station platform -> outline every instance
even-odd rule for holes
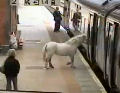
[[[54,26],[54,20],[52,15],[46,7],[42,6],[35,6],[37,7],[32,6],[26,7],[19,7],[18,11],[19,15],[19,20],[20,24],[18,26],[18,30],[22,31],[21,32],[22,37],[24,40],[24,46],[22,50],[17,50],[17,57],[16,57],[20,62],[20,68],[21,66],[20,72],[18,76],[18,89],[26,91],[25,93],[48,93],[46,92],[52,93],[56,92],[56,93],[60,92],[61,93],[107,93],[102,85],[93,72],[88,64],[79,51],[76,53],[74,62],[76,67],[75,69],[71,68],[65,64],[69,61],[70,61],[69,57],[54,55],[52,59],[52,64],[53,64],[55,68],[53,69],[47,69],[49,70],[44,69],[44,62],[42,56],[42,49],[45,44],[46,43],[50,41],[60,42],[64,42],[70,38],[67,34],[66,30],[61,26],[60,32],[53,32]],[[5,90],[6,84],[6,80],[4,74],[0,73],[0,89]],[[0,65],[2,65],[4,61],[7,56],[0,56],[0,61],[1,59]],[[0,93],[8,93],[2,91]],[[31,91],[37,91],[35,92],[29,92]],[[39,92],[42,91],[44,92]]]

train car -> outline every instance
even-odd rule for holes
[[[99,8],[94,9],[79,3],[80,2],[72,2],[71,0],[70,9],[70,18],[72,19],[73,14],[76,10],[77,8],[81,7],[82,21],[80,24],[80,29],[78,30],[82,33],[86,33],[88,38],[87,42],[85,46],[87,55],[87,57],[91,63],[92,64],[97,64],[97,66],[101,69],[103,73],[103,77],[104,79],[108,84],[112,92],[113,93],[115,92],[112,91],[117,91],[115,93],[119,93],[120,85],[120,49],[120,19],[116,16],[111,16],[107,17],[106,14],[106,12],[113,12],[110,10],[103,12],[98,9]],[[116,6],[120,6],[119,2],[114,8],[113,6],[113,10],[116,10],[114,9]],[[117,9],[119,9],[118,7]]]
[[[103,83],[107,83],[108,87],[109,85],[108,92],[113,91],[119,91],[120,87],[120,77],[119,79],[120,73],[120,35],[120,17],[114,11],[113,14],[110,16],[106,17],[106,13],[110,11],[111,10],[107,10],[108,7],[104,9],[103,7],[99,7],[94,5],[90,5],[85,2],[86,3],[81,3],[76,0],[71,0],[69,5],[68,6],[70,14],[69,19],[69,25],[71,30],[73,30],[72,23],[71,19],[73,18],[73,14],[75,13],[77,9],[81,9],[80,10],[82,16],[78,31],[81,33],[86,33],[87,35],[87,42],[88,43],[84,44],[85,56],[93,66],[95,65],[95,66],[99,67],[102,72],[103,73],[99,75],[103,75],[100,77],[103,78],[105,82]],[[118,0],[118,3],[113,4],[114,9],[116,7],[115,5],[119,6],[120,8],[120,3]],[[106,84],[104,85],[106,88]],[[112,7],[112,5],[109,6]],[[63,6],[62,7],[64,10]],[[120,9],[119,7],[118,9]],[[96,73],[98,73],[97,71]],[[112,90],[109,90],[110,89]]]

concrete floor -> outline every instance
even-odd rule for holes
[[[55,69],[49,69],[47,70],[43,68],[44,66],[44,62],[42,58],[42,48],[46,42],[53,41],[59,42],[63,42],[69,39],[68,35],[67,35],[65,30],[61,27],[60,32],[55,33],[53,32],[54,24],[53,16],[50,13],[44,6],[39,7],[35,6],[37,7],[20,7],[18,11],[20,17],[20,23],[18,26],[18,30],[21,30],[22,34],[22,36],[24,39],[24,45],[23,50],[17,50],[17,58],[20,62],[21,69],[18,78],[18,86],[19,90],[32,91],[37,91],[54,92],[73,93],[106,93],[104,89],[97,79],[95,79],[96,77],[94,76],[92,71],[90,71],[90,67],[82,62],[82,61],[86,62],[85,61],[78,50],[77,54],[75,56],[75,64],[76,68],[74,69],[73,69],[66,65],[66,63],[71,60],[67,57],[62,56],[54,55],[52,59],[52,62],[55,67]],[[0,87],[1,89],[5,89],[6,82],[5,77],[4,75],[0,73]],[[0,56],[1,63],[0,64],[2,65],[6,57],[7,56]],[[97,81],[98,83],[95,82]]]

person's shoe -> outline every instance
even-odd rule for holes
[[[58,31],[53,31],[56,32]]]
[[[65,29],[69,30],[71,29],[67,28]]]
[[[60,32],[58,29],[57,32]]]

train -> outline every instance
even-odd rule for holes
[[[119,17],[120,2],[119,0],[115,2],[110,4],[106,7],[105,4],[109,2],[105,1],[103,5],[99,6],[96,5],[85,1],[88,1],[86,0],[61,0],[60,9],[63,16],[63,21],[61,25],[66,29],[69,36],[72,37],[80,33],[85,33],[87,37],[87,41],[79,47],[79,49],[89,64],[96,74],[107,91],[109,93],[120,93],[120,50],[120,15]],[[79,24],[79,28],[78,29],[79,33],[75,31],[74,30],[71,19],[73,18],[73,14],[75,13],[77,9],[81,9],[80,10],[82,16],[81,20]],[[67,27],[69,24],[69,29],[65,27],[66,23],[67,23]],[[51,5],[52,9],[54,8]],[[65,22],[65,21],[69,21],[69,22]],[[65,20],[68,19],[70,20]],[[65,16],[66,14],[66,18]]]
[[[71,25],[71,20],[75,11],[79,8],[81,9],[80,11],[82,15],[82,20],[79,26],[79,29],[80,33],[86,33],[87,35],[87,41],[83,46],[84,50],[80,52],[83,52],[83,55],[85,55],[86,59],[89,60],[90,64],[94,64],[98,67],[99,67],[101,71],[103,76],[101,76],[107,84],[109,88],[108,89],[108,93],[120,93],[120,18],[119,14],[116,14],[116,16],[114,11],[115,11],[120,9],[120,1],[114,4],[113,5],[111,9],[111,7],[105,10],[103,10],[103,7],[99,7],[95,6],[96,7],[91,7],[87,5],[82,4],[79,2],[74,2],[70,1],[69,12],[70,10],[70,20],[69,20]],[[81,50],[80,47],[79,49]]]

